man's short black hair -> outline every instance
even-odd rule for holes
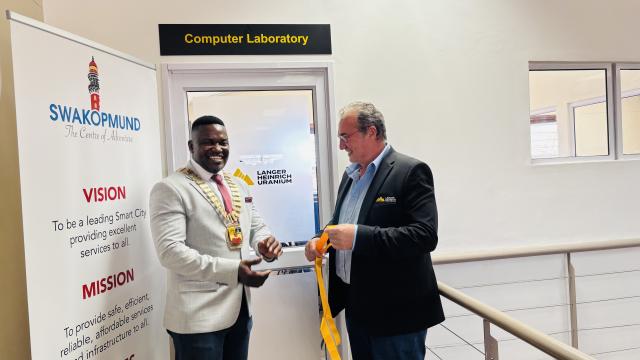
[[[191,128],[191,132],[195,131],[197,129],[202,126],[214,124],[225,126],[224,122],[219,118],[215,116],[210,115],[206,115],[198,118],[193,122]]]

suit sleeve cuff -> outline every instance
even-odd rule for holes
[[[356,243],[358,231],[358,226],[356,223],[354,230],[354,235],[353,239],[352,250],[354,250],[356,246]]]
[[[219,274],[217,282],[226,284],[230,287],[235,287],[238,283],[238,271],[240,263],[240,260],[228,259],[223,258],[219,258],[216,268],[216,272]]]

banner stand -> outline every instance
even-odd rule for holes
[[[167,359],[169,355],[168,337],[162,325],[165,280],[164,270],[157,261],[149,227],[148,199],[150,187],[162,177],[160,137],[155,66],[91,41],[12,12],[6,12],[10,23],[17,128],[25,260],[32,359],[84,360],[89,359]]]

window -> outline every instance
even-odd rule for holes
[[[530,102],[530,116],[529,120],[531,147],[531,158],[534,163],[564,161],[577,161],[599,159],[614,159],[613,130],[614,119],[612,89],[612,64],[606,63],[578,64],[552,63],[531,63],[529,74]]]
[[[576,162],[587,160],[610,160],[634,158],[640,159],[640,64],[606,63],[581,63],[531,62],[529,69],[530,111],[529,123],[530,131],[531,158],[533,163]]]

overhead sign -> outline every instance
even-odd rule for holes
[[[159,24],[160,54],[164,56],[171,55],[267,55],[290,54],[331,54],[331,44],[330,25],[326,24],[285,25],[279,24]]]

